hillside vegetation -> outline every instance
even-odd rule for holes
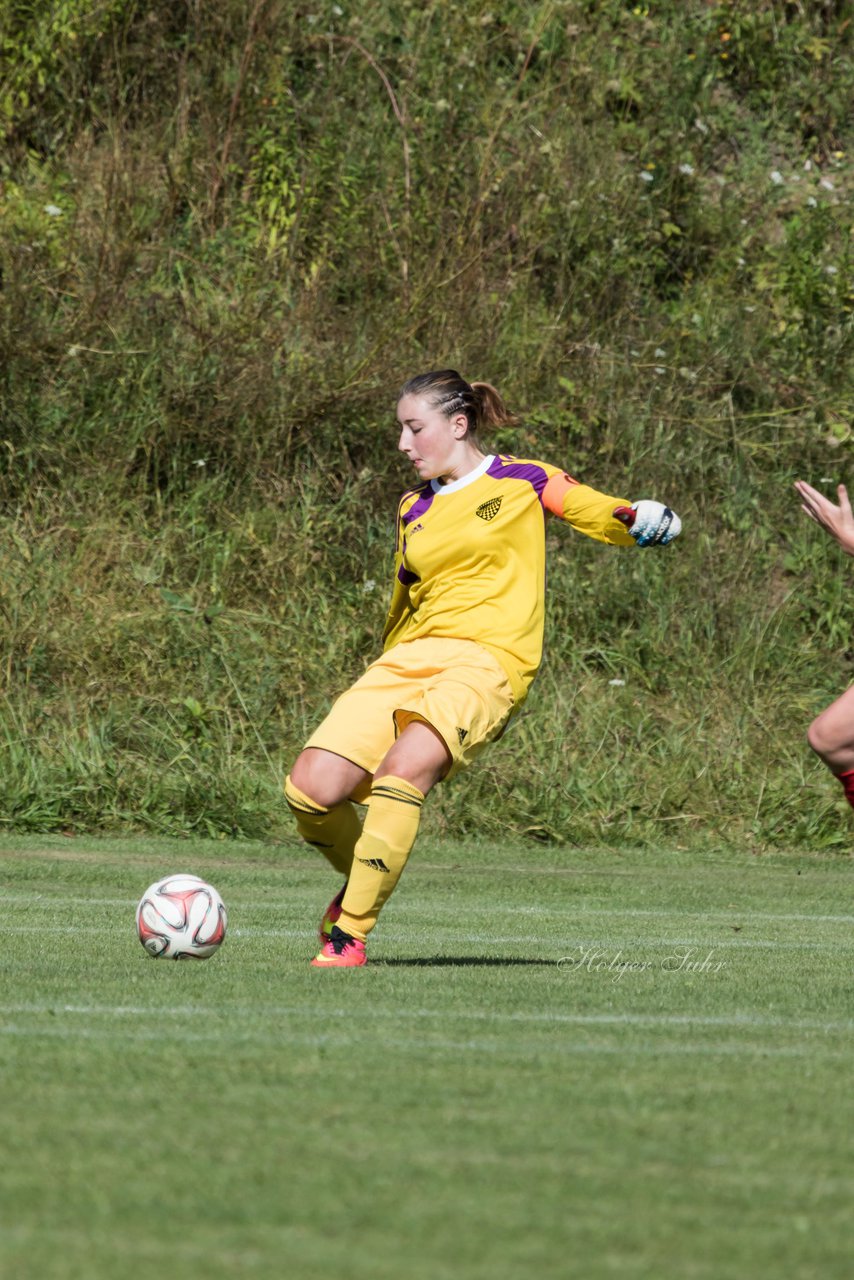
[[[18,831],[132,829],[272,836],[288,830],[279,777],[333,696],[375,653],[385,612],[395,496],[412,478],[395,448],[395,392],[408,375],[447,364],[498,385],[525,424],[495,441],[502,450],[550,460],[611,493],[665,497],[684,518],[684,538],[662,553],[620,553],[551,527],[547,662],[519,724],[469,775],[439,791],[430,804],[430,832],[508,831],[562,841],[848,848],[851,817],[803,740],[807,722],[850,678],[850,562],[800,513],[790,482],[802,476],[825,490],[852,476],[854,26],[845,3],[518,2],[374,0],[372,5],[110,0],[7,0],[0,23],[0,726],[0,823]]]

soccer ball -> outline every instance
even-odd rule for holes
[[[139,938],[149,955],[156,958],[183,959],[205,959],[214,954],[224,940],[227,926],[227,914],[223,901],[215,888],[195,875],[175,874],[152,884],[141,898],[136,911],[136,925]]]

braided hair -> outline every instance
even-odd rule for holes
[[[478,430],[518,424],[519,418],[508,410],[499,392],[491,384],[484,382],[468,383],[456,370],[446,369],[417,375],[406,382],[400,392],[399,399],[409,395],[425,397],[433,408],[437,409],[448,418],[461,413],[466,417],[469,431],[476,434]]]

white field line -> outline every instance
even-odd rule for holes
[[[743,936],[722,938],[708,934],[651,938],[647,936],[629,937],[613,934],[598,936],[582,934],[572,928],[560,945],[552,936],[545,940],[542,934],[506,934],[438,929],[431,936],[432,941],[439,937],[444,946],[530,946],[538,949],[538,955],[530,959],[546,966],[556,965],[562,957],[555,954],[544,954],[543,949],[546,945],[552,950],[562,945],[563,954],[577,952],[580,947],[597,948],[636,948],[647,956],[650,950],[679,947],[700,948],[730,951],[831,952],[838,956],[854,950],[854,939],[846,944],[830,938],[825,942],[789,941],[782,939],[755,939]],[[133,929],[132,925],[113,923],[98,926],[60,925],[2,925],[2,936],[56,935],[70,937],[93,936],[114,938]],[[315,939],[317,930],[229,928],[228,939],[249,942],[260,939]],[[418,939],[399,928],[384,934],[383,944],[417,946]],[[502,957],[490,954],[490,962],[497,963]]]
[[[773,913],[732,908],[713,908],[707,911],[668,908],[585,907],[583,902],[567,902],[564,908],[535,906],[489,905],[489,915],[572,917],[606,917],[693,919],[728,923],[750,921],[836,923],[846,925],[854,924],[854,914]],[[97,897],[63,897],[51,895],[0,894],[0,903],[51,910],[74,906],[95,907],[121,907],[134,913],[138,899]],[[293,910],[294,901],[277,903],[228,899],[231,910],[272,911],[286,913]],[[436,903],[430,906],[430,915],[457,914],[459,907]]]
[[[754,1042],[675,1043],[655,1044],[594,1043],[589,1041],[563,1041],[549,1046],[549,1052],[562,1057],[588,1056],[635,1057],[741,1057],[757,1055],[763,1059],[800,1059],[811,1062],[816,1058],[816,1046],[770,1046],[762,1041]],[[482,1039],[461,1039],[431,1038],[427,1041],[404,1041],[398,1036],[384,1036],[374,1032],[370,1038],[371,1045],[386,1044],[404,1052],[432,1053],[438,1050],[450,1053],[472,1053],[529,1059],[530,1050],[524,1046],[515,1047]],[[271,1048],[282,1046],[283,1038],[266,1034],[240,1034],[175,1030],[172,1037],[161,1028],[123,1030],[122,1037],[125,1041],[161,1044],[171,1038],[182,1044],[214,1044],[221,1047],[228,1043],[239,1045],[258,1044]],[[91,1029],[0,1027],[0,1036],[21,1037],[25,1039],[66,1039],[76,1041],[115,1041],[115,1031]],[[287,1046],[340,1048],[345,1044],[361,1044],[361,1037],[344,1034],[294,1034],[288,1029]],[[822,1050],[822,1061],[849,1061],[849,1050]]]
[[[813,1031],[844,1034],[854,1032],[854,1019],[793,1018],[749,1013],[724,1015],[605,1013],[597,1014],[513,1012],[507,1013],[486,1009],[448,1010],[401,1007],[372,1007],[363,1011],[348,1009],[325,1009],[322,1017],[345,1023],[366,1023],[369,1032],[378,1021],[443,1022],[457,1021],[515,1025],[602,1027],[639,1027],[652,1029],[773,1030],[777,1029],[795,1033]],[[0,1005],[0,1016],[40,1015],[121,1019],[142,1017],[162,1022],[200,1018],[231,1023],[241,1020],[302,1018],[317,1021],[317,1010],[305,1006],[236,1004],[163,1006],[21,1002]]]
[[[373,1047],[381,1045],[401,1053],[417,1053],[421,1059],[427,1052],[440,1051],[455,1054],[473,1053],[481,1057],[492,1056],[527,1060],[530,1055],[530,1046],[499,1041],[470,1038],[459,1040],[436,1037],[409,1040],[393,1035],[383,1035],[373,1028],[363,1034],[333,1033],[294,1033],[290,1028],[279,1036],[269,1033],[224,1031],[191,1031],[177,1027],[171,1034],[163,1028],[123,1028],[120,1034],[111,1029],[53,1027],[36,1029],[11,1025],[0,1029],[0,1034],[30,1040],[35,1039],[148,1042],[161,1045],[170,1038],[184,1047],[194,1044],[245,1046],[249,1044],[275,1048],[300,1046],[341,1048],[347,1045],[358,1047],[366,1043]],[[623,1041],[607,1043],[577,1040],[564,1040],[550,1044],[549,1053],[558,1056],[617,1056],[624,1060],[634,1057],[686,1056],[705,1058],[759,1056],[764,1060],[773,1058],[815,1061],[815,1045],[769,1045],[763,1041],[668,1042],[627,1045]],[[822,1049],[821,1061],[850,1061],[850,1048]]]
[[[782,938],[749,938],[740,933],[738,937],[719,937],[711,933],[699,933],[692,936],[626,937],[619,933],[599,934],[580,933],[579,929],[570,929],[563,939],[563,951],[571,955],[582,947],[635,947],[647,954],[651,948],[674,947],[712,947],[714,951],[831,951],[838,956],[854,950],[854,937],[846,943],[829,937],[826,942],[787,941]],[[544,947],[559,946],[553,937],[544,938],[542,933],[473,933],[468,930],[440,928],[431,932],[431,945],[495,947],[499,946],[538,947],[541,954],[532,958],[545,965],[556,964],[560,956],[542,954]],[[3,937],[23,936],[100,937],[114,938],[133,929],[133,923],[112,922],[108,924],[3,924]],[[262,938],[279,938],[283,940],[304,940],[317,937],[315,929],[277,929],[229,928],[228,937],[231,942],[238,940],[249,942]],[[414,945],[422,940],[399,927],[383,933],[383,942],[393,946]],[[498,961],[502,956],[490,955],[489,960]],[[438,952],[437,959],[442,959],[442,952]]]

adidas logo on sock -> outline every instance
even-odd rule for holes
[[[357,859],[361,864],[383,873],[389,873],[389,869],[382,859],[369,859],[359,858]]]

